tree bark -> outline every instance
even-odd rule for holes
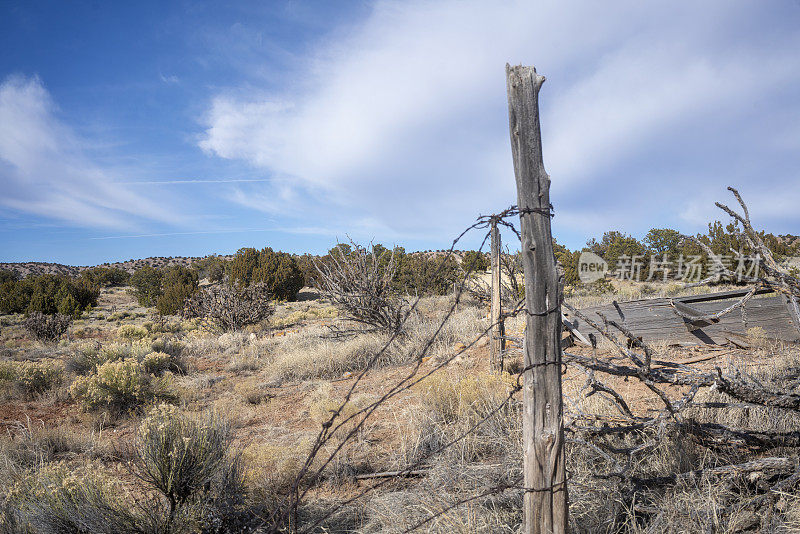
[[[497,223],[493,222],[491,228],[491,306],[490,319],[492,327],[491,332],[490,357],[490,364],[492,369],[496,371],[502,371],[503,367],[503,353],[505,349],[505,335],[504,324],[501,318],[502,311],[501,296],[501,268],[500,261],[501,239]]]
[[[545,79],[532,67],[506,65],[510,133],[520,215],[522,259],[525,279],[526,329],[524,341],[523,418],[524,477],[525,488],[523,534],[565,533],[568,527],[568,505],[564,450],[561,373],[561,305],[562,287],[556,267],[551,234],[549,188],[550,180],[543,165],[538,101],[538,93]]]

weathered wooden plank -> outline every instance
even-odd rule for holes
[[[800,330],[795,325],[782,295],[771,295],[751,298],[744,306],[744,310],[738,309],[721,317],[713,324],[697,325],[687,328],[687,321],[673,310],[669,300],[663,298],[617,303],[582,310],[588,317],[602,324],[601,314],[607,318],[621,323],[646,342],[661,340],[676,343],[707,343],[722,344],[727,342],[730,335],[745,335],[748,328],[759,327],[763,329],[767,337],[792,342],[800,341]],[[698,315],[714,314],[730,306],[733,301],[745,295],[747,291],[734,291],[707,295],[700,299],[695,296],[689,297],[692,304],[689,308]],[[595,330],[579,321],[576,327],[587,334]],[[677,300],[682,306],[688,301],[685,297]],[[769,292],[760,292],[763,296]]]
[[[701,302],[720,300],[725,299],[740,298],[746,295],[749,291],[749,288],[729,291],[694,295],[679,297],[675,299],[684,303]],[[771,290],[767,289],[762,289],[755,292],[755,295],[761,295],[771,293]]]
[[[691,307],[679,301],[676,300],[670,303],[673,306],[684,315],[683,319],[689,331],[693,331],[703,327],[709,326],[720,322],[720,318],[703,318],[705,314],[699,310]]]

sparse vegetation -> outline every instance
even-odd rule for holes
[[[0,362],[0,383],[10,392],[19,394],[29,398],[48,391],[62,382],[64,369],[60,361],[49,360],[42,360],[38,361],[26,361],[20,362],[6,361]]]
[[[0,525],[4,532],[59,534],[67,532],[109,534],[142,532],[136,526],[135,518],[120,494],[121,488],[114,480],[89,466],[78,471],[65,463],[55,463],[27,470],[6,492]]]
[[[476,273],[484,273],[490,266],[490,261],[486,254],[476,251],[467,251],[463,256],[461,264],[462,268],[465,272]]]
[[[1,316],[0,390],[7,402],[6,434],[0,438],[0,484],[9,489],[0,496],[0,532],[62,532],[54,527],[103,533],[111,521],[116,533],[247,532],[270,534],[284,530],[289,516],[315,532],[401,532],[438,513],[425,527],[429,532],[512,532],[519,528],[523,495],[518,483],[499,493],[491,491],[521,475],[521,404],[505,401],[517,386],[516,375],[489,373],[483,343],[469,345],[488,328],[485,306],[471,297],[446,295],[465,267],[485,256],[459,253],[463,261],[443,264],[444,252],[407,254],[404,250],[338,245],[316,263],[329,270],[339,262],[356,262],[344,272],[361,273],[346,296],[359,295],[350,306],[364,307],[364,288],[397,306],[406,326],[392,342],[393,328],[355,327],[352,315],[328,293],[317,272],[316,292],[303,292],[301,302],[277,301],[263,283],[233,284],[217,279],[187,297],[187,320],[165,317],[158,301],[177,285],[176,303],[226,260],[210,260],[202,266],[158,271],[159,288],[150,312],[142,309],[135,294],[103,281],[103,270],[86,275],[84,283],[102,286],[96,309],[78,319],[71,338],[52,344],[35,343],[22,312]],[[636,491],[638,508],[630,505],[631,488],[595,475],[615,467],[600,451],[612,438],[567,444],[572,531],[628,533],[709,528],[732,531],[744,524],[764,524],[746,508],[775,479],[767,470],[754,482],[741,476],[725,487],[715,476],[699,476],[694,482]],[[771,452],[722,447],[710,452],[684,433],[678,432],[633,463],[629,475],[646,479],[794,452],[792,445]],[[788,391],[800,360],[795,350],[770,339],[762,328],[750,328],[742,341],[752,348],[707,366],[737,366],[755,382]],[[684,413],[695,423],[761,430],[766,435],[793,435],[800,427],[793,413],[766,408],[737,408],[733,399],[717,392],[700,392],[702,406]],[[605,279],[590,285],[573,284],[564,291],[568,301],[580,307],[646,297],[693,294],[704,289],[656,280],[645,283]],[[618,419],[620,413],[602,392],[584,398],[586,376],[569,367],[563,379],[571,416]],[[357,476],[414,468],[414,477],[378,488],[330,517],[324,515],[352,494]],[[341,427],[330,426],[330,438],[302,476],[299,488],[310,488],[294,515],[286,506],[319,430],[335,412],[350,420]],[[420,377],[445,361],[448,365],[381,406],[360,426],[361,414],[417,365]],[[518,253],[502,254],[505,307],[517,304],[523,279]],[[799,522],[794,489],[785,490],[785,503],[773,508],[772,523],[789,532]],[[622,380],[605,384],[633,395],[632,408],[645,411],[658,399]],[[654,232],[642,244],[646,250],[675,251],[670,232]],[[567,280],[577,275],[569,269],[579,253],[555,246]],[[508,371],[524,369],[515,341],[509,341]],[[524,316],[506,319],[509,340],[522,336]],[[623,446],[641,447],[648,435],[644,429]],[[121,509],[117,505],[120,494],[139,504]],[[348,397],[348,389],[367,366],[358,389]],[[409,315],[409,295],[424,295]],[[14,275],[0,273],[0,284],[19,282]],[[450,507],[461,499],[474,497],[469,506]],[[704,512],[715,507],[723,511],[715,520]],[[313,473],[341,446],[320,475]],[[704,513],[686,516],[691,502]],[[331,335],[331,328],[348,333],[344,339]],[[438,281],[430,273],[439,266],[444,274]],[[580,354],[592,354],[589,349],[571,348]],[[598,359],[609,349],[600,343]]]
[[[167,500],[169,508],[165,525],[169,530],[175,522],[181,508],[185,507],[192,501],[199,501],[212,509],[202,510],[201,514],[209,516],[217,515],[228,529],[232,519],[241,514],[244,502],[244,491],[241,468],[237,457],[229,452],[232,437],[229,425],[217,415],[212,415],[202,418],[194,418],[181,413],[174,406],[160,405],[152,410],[140,426],[134,451],[136,471],[139,478],[161,494]]]
[[[122,287],[129,283],[131,276],[128,272],[120,268],[102,267],[95,267],[82,271],[80,277],[86,279],[91,285],[99,287]]]
[[[130,340],[138,340],[143,338],[148,335],[148,329],[134,325],[122,325],[118,330],[118,335],[121,339]]]

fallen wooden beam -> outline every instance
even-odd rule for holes
[[[587,308],[580,311],[602,327],[605,323],[603,317],[621,324],[645,342],[664,341],[673,344],[713,344],[720,345],[728,343],[741,344],[738,336],[746,336],[749,328],[760,327],[768,338],[800,343],[800,329],[796,324],[784,297],[765,290],[758,291],[740,307],[713,320],[705,319],[728,308],[736,301],[748,294],[748,290],[738,290],[686,297],[645,299],[626,302],[614,302],[607,305]],[[585,337],[597,331],[577,318],[570,318],[570,325],[579,330]],[[737,341],[731,340],[732,336],[737,336]],[[695,322],[692,317],[699,318]]]
[[[578,329],[576,323],[571,322],[566,315],[562,311],[562,323],[572,335],[576,339],[582,343],[587,346],[591,346],[590,342]]]

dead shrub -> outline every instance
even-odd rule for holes
[[[190,318],[198,317],[213,320],[224,332],[237,331],[248,325],[257,324],[269,318],[275,310],[271,302],[271,296],[265,284],[257,283],[241,288],[227,284],[221,284],[207,287],[196,293],[186,302],[185,315]]]
[[[315,261],[317,271],[316,284],[322,296],[330,301],[339,311],[341,317],[373,331],[396,333],[401,330],[411,311],[410,303],[394,291],[393,284],[396,268],[393,251],[384,250],[379,254],[374,246],[369,250],[353,242],[351,247],[336,246],[331,252],[329,262]]]
[[[47,315],[40,312],[32,312],[25,320],[23,324],[28,333],[36,339],[41,341],[50,342],[58,340],[68,329],[73,320],[71,316],[59,314]]]

